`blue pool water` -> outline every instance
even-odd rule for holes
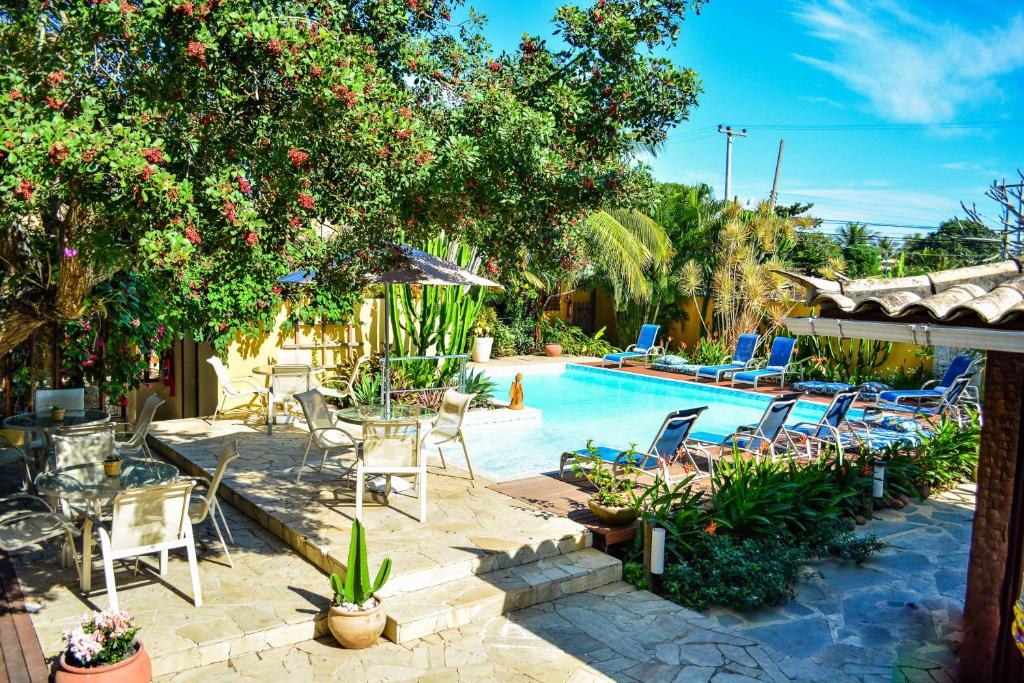
[[[633,442],[646,450],[669,411],[708,405],[693,429],[723,435],[732,433],[737,426],[757,422],[770,400],[767,395],[660,378],[640,376],[585,366],[566,365],[563,370],[551,367],[523,371],[524,404],[544,411],[542,419],[528,422],[467,426],[465,433],[474,468],[493,479],[505,479],[557,469],[561,452],[583,448],[589,438],[596,444],[625,449]],[[800,401],[789,422],[818,421],[824,412],[824,404]],[[505,400],[515,372],[494,371],[487,374],[498,382],[497,397]]]

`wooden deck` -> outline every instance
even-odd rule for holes
[[[6,555],[0,550],[0,581],[3,591],[0,607],[0,677],[0,681],[15,683],[43,683],[49,679],[49,670],[30,617],[25,609],[23,595],[11,563]]]

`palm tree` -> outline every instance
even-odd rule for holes
[[[837,234],[841,245],[846,248],[859,245],[870,244],[877,237],[877,233],[868,229],[866,225],[854,222],[850,222],[845,226],[840,228]]]
[[[590,216],[586,224],[591,261],[594,265],[596,273],[606,279],[617,303],[630,299],[639,300],[649,297],[651,293],[651,283],[648,277],[652,271],[664,269],[672,255],[672,246],[668,235],[659,223],[639,211],[631,210],[608,209],[598,211]]]

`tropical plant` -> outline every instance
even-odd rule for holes
[[[701,337],[691,349],[684,343],[682,347],[682,351],[689,362],[701,365],[716,365],[728,362],[731,351],[726,345],[723,339],[719,338],[717,334],[712,334]]]
[[[939,425],[924,439],[919,449],[920,453],[919,460],[922,466],[924,479],[933,486],[946,487],[970,477],[977,466],[980,446],[980,425],[977,415],[972,413],[970,422],[965,428],[961,428],[956,421],[944,417]]]
[[[838,229],[837,234],[841,246],[848,247],[871,244],[877,238],[877,233],[869,229],[866,225],[854,222],[850,222]]]
[[[467,373],[465,385],[465,392],[474,395],[471,405],[473,407],[479,407],[486,406],[492,398],[497,387],[497,383],[482,371],[471,371]]]
[[[800,356],[807,359],[807,367],[811,377],[857,384],[878,379],[881,367],[889,360],[893,347],[893,342],[859,339],[844,339],[811,335],[799,337]]]
[[[338,606],[353,605],[360,610],[370,608],[367,604],[388,580],[392,566],[392,561],[389,557],[384,559],[374,581],[370,582],[364,527],[357,518],[353,523],[345,575],[343,580],[336,572],[330,575],[330,584],[333,591],[333,604]]]
[[[569,324],[558,318],[549,318],[544,321],[542,332],[542,342],[560,344],[563,348],[563,352],[570,355],[601,356],[613,352],[615,348],[608,341],[603,338],[605,330],[603,327],[596,331],[593,336],[587,335],[579,327]]]
[[[574,474],[578,477],[586,478],[596,490],[591,497],[598,504],[611,507],[624,507],[631,503],[630,493],[636,485],[636,480],[640,471],[638,467],[639,463],[634,444],[624,453],[624,457],[614,466],[602,458],[593,444],[593,440],[588,440],[585,453],[575,453],[571,466]]]
[[[381,399],[382,385],[382,376],[380,371],[363,371],[356,379],[352,387],[353,401],[358,405],[368,405],[380,403]]]
[[[666,537],[670,542],[666,543],[666,553],[674,559],[683,560],[693,551],[697,541],[706,530],[712,521],[709,513],[705,508],[706,496],[702,490],[693,486],[697,474],[690,474],[671,487],[663,479],[658,478],[651,484],[637,491],[633,489],[628,492],[631,506],[640,511],[641,516],[648,524],[666,529]]]

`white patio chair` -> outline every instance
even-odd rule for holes
[[[391,492],[391,479],[393,475],[415,475],[417,479],[416,485],[419,502],[419,522],[426,522],[427,477],[426,458],[421,456],[419,423],[415,420],[389,420],[385,421],[369,421],[363,424],[363,438],[356,466],[356,519],[362,521],[362,508],[367,475],[385,474],[384,496],[386,501]]]
[[[23,493],[0,498],[0,549],[9,554],[27,549],[36,549],[44,542],[64,535],[66,542],[63,551],[70,554],[77,573],[81,570],[74,556],[74,535],[79,531],[68,519],[54,511],[45,500],[33,495]]]
[[[266,404],[268,389],[260,385],[252,377],[230,378],[226,368],[220,359],[214,356],[206,360],[214,369],[221,388],[221,398],[212,420],[216,421],[225,404],[228,399],[238,399],[249,397],[250,403],[254,397],[258,397],[262,404]]]
[[[341,400],[347,398],[354,398],[354,385],[358,378],[364,364],[369,360],[370,356],[366,355],[357,359],[351,371],[347,376],[339,374],[329,378],[328,381],[337,382],[341,384],[341,388],[317,386],[318,391],[324,395]]]
[[[148,459],[152,460],[153,456],[146,440],[150,426],[157,410],[166,401],[155,394],[151,394],[146,399],[135,423],[125,423],[131,428],[130,432],[117,434],[123,440],[118,440],[116,444],[117,452],[123,457],[141,453]]]
[[[208,518],[221,544],[229,564],[233,569],[233,564],[223,533],[227,534],[229,540],[234,544],[234,540],[217,497],[217,493],[228,465],[240,456],[237,447],[237,440],[233,439],[225,442],[218,464],[212,479],[208,479],[204,477],[189,477],[196,485],[206,487],[206,494],[197,498],[194,487],[189,505],[189,517],[193,526],[198,525]],[[218,513],[221,517],[218,524]]]
[[[336,425],[332,419],[322,395],[316,389],[295,395],[295,399],[300,403],[309,431],[306,446],[295,480],[298,484],[310,450],[314,445],[323,452],[318,472],[322,470],[328,456],[331,452],[344,451],[352,451],[354,462],[360,439],[349,431]],[[352,466],[348,466],[344,474],[351,472]]]
[[[115,423],[65,428],[56,433],[52,438],[54,453],[54,464],[57,469],[82,464],[100,462],[116,452],[115,431]]]
[[[426,448],[436,448],[441,459],[442,467],[446,467],[443,451],[443,447],[457,442],[462,448],[471,480],[475,480],[466,444],[462,430],[462,423],[475,395],[462,393],[449,389],[444,393],[438,414],[430,430],[424,437],[422,446]]]
[[[169,549],[186,548],[190,569],[195,607],[202,607],[201,589],[191,523],[188,516],[189,499],[193,481],[182,481],[163,485],[129,490],[118,495],[114,500],[110,531],[101,526],[97,526],[104,566],[106,586],[110,610],[119,610],[114,573],[114,561],[159,552],[159,574],[166,575]]]
[[[272,421],[276,418],[276,407],[279,403],[287,412],[289,404],[295,401],[295,395],[306,392],[314,388],[315,381],[310,370],[310,366],[302,365],[274,365],[270,380],[271,384],[271,393],[269,399],[269,408]]]
[[[66,410],[85,410],[85,400],[84,387],[64,389],[39,389],[35,390],[34,409],[38,412],[47,412],[54,406],[58,406]]]
[[[23,479],[23,491],[31,490],[33,481],[30,466],[31,459],[27,453],[23,449],[12,444],[4,437],[0,435],[0,466],[16,463],[20,465],[21,472]]]

